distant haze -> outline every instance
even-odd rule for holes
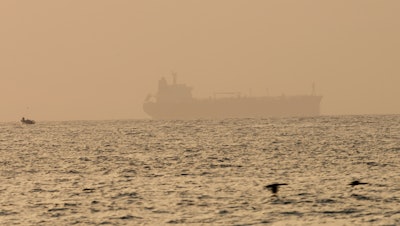
[[[309,94],[314,81],[317,93],[323,95],[321,111],[323,115],[344,114],[400,114],[400,1],[396,0],[338,0],[332,1],[290,0],[217,0],[82,0],[76,1],[32,0],[1,0],[0,8],[0,121],[17,121],[23,116],[37,120],[123,119],[148,118],[141,108],[147,94],[156,92],[158,80],[164,75],[171,82],[171,70],[178,73],[178,81],[194,87],[193,96],[206,98],[218,91],[233,91],[256,96],[266,95],[267,89],[270,95],[282,95]]]

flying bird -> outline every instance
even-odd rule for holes
[[[356,181],[352,181],[349,185],[353,187],[357,185],[363,185],[368,184],[368,183],[357,181],[359,180],[354,180]]]
[[[278,192],[279,186],[285,185],[289,185],[285,183],[273,183],[275,184],[270,184],[266,186],[263,187],[266,189],[272,190],[270,191],[274,194],[276,194]]]

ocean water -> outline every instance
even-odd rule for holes
[[[247,119],[177,121],[136,120],[102,121],[39,122],[34,125],[23,125],[19,123],[0,123],[0,225],[400,225],[400,115],[395,115],[381,116],[350,116],[302,118]],[[275,196],[263,187],[274,182],[286,183]],[[369,184],[352,187],[347,184],[354,180],[360,180]]]

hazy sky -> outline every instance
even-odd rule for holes
[[[210,97],[214,91],[239,91],[245,94],[264,95],[268,88],[270,95],[311,93],[311,84],[315,82],[318,94],[324,95],[321,106],[322,114],[353,114],[400,113],[400,0],[336,0],[332,1],[308,0],[115,0],[0,0],[0,121],[17,121],[23,116],[39,120],[114,119],[147,118],[141,107],[146,94],[156,92],[158,80],[164,75],[171,81],[171,70],[178,72],[178,80],[194,87],[193,94],[197,97]]]

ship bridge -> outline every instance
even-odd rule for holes
[[[164,76],[159,82],[158,87],[158,91],[156,95],[156,98],[157,102],[187,102],[192,100],[193,99],[191,91],[193,89],[185,84],[178,84],[176,81],[176,75],[174,75],[173,83],[169,85],[167,81]]]

